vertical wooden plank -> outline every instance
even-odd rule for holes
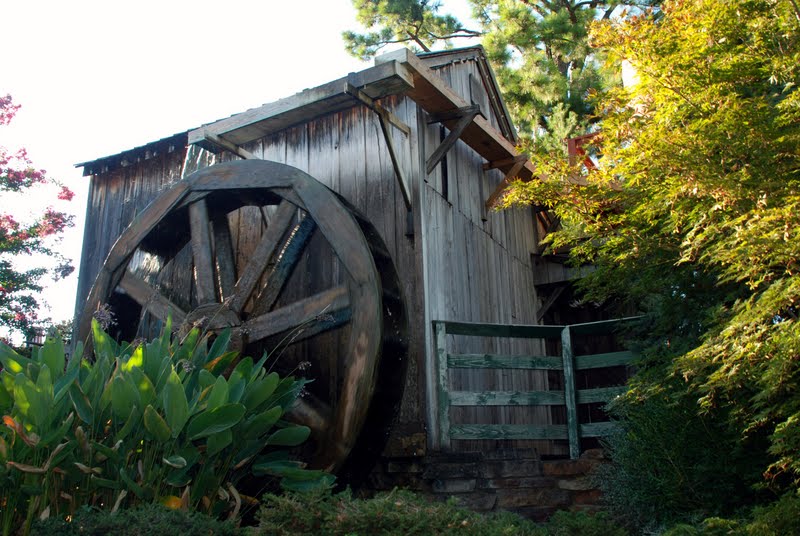
[[[572,348],[571,335],[569,325],[563,329],[561,338],[562,346],[563,371],[564,375],[566,408],[567,414],[567,425],[569,440],[570,459],[578,459],[580,455],[580,443],[577,410],[574,365],[574,356]]]
[[[450,438],[449,397],[449,387],[447,365],[446,332],[444,322],[434,322],[434,327],[436,346],[437,374],[438,399],[437,403],[438,413],[439,448],[445,451],[449,451],[451,446]]]

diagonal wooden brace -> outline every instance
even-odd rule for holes
[[[473,105],[453,110],[432,116],[430,122],[440,122],[457,120],[456,124],[451,128],[449,133],[429,158],[426,164],[426,173],[430,174],[456,142],[464,131],[480,112],[480,107],[477,105]]]
[[[204,134],[204,140],[239,156],[244,159],[260,159],[257,156],[227,140],[219,135],[206,131]]]
[[[498,185],[486,201],[485,206],[486,210],[489,210],[493,208],[503,193],[510,183],[518,174],[529,158],[525,155],[520,155],[514,158],[514,163],[510,170],[506,174],[503,180]]]
[[[406,136],[410,135],[410,128],[392,113],[376,103],[367,95],[356,87],[349,83],[345,83],[345,93],[352,96],[377,114],[390,156],[390,157],[406,208],[409,212],[412,208],[410,186],[403,172],[389,127],[392,126],[402,131]]]

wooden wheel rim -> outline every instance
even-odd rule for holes
[[[350,309],[350,336],[347,347],[342,386],[337,404],[328,427],[324,447],[314,465],[334,471],[340,466],[350,452],[366,418],[366,407],[374,392],[380,356],[382,333],[382,304],[380,279],[366,239],[354,217],[334,193],[305,172],[288,165],[262,160],[242,160],[215,165],[195,172],[163,193],[141,212],[115,242],[91,289],[79,323],[79,340],[88,340],[93,312],[106,301],[126,276],[128,264],[139,245],[172,210],[188,205],[193,217],[198,214],[201,219],[206,210],[205,199],[210,193],[225,190],[265,189],[308,213],[340,261],[350,278],[348,289]],[[193,257],[197,263],[198,252],[195,248],[196,233],[194,227],[191,232]],[[201,269],[196,268],[196,278],[204,277]],[[152,313],[147,302],[139,304]],[[200,301],[210,302],[210,297],[204,296]],[[198,299],[203,294],[198,284]]]

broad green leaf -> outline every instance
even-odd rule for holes
[[[241,404],[232,403],[221,406],[211,410],[207,410],[195,416],[189,423],[187,430],[188,438],[193,440],[226,430],[236,425],[242,419],[247,409]]]
[[[93,319],[92,324],[93,345],[96,362],[99,362],[103,360],[113,359],[117,354],[118,345],[116,343],[109,335],[102,330],[97,320]]]
[[[162,358],[155,383],[156,391],[161,396],[165,385],[170,376],[174,371],[172,365],[171,357],[167,355]]]
[[[144,368],[144,352],[143,345],[139,345],[134,351],[130,357],[123,364],[121,368],[124,372],[129,372],[133,369],[136,368],[140,369]]]
[[[7,389],[4,382],[0,381],[0,411],[4,414],[9,412],[14,402],[12,394],[13,392],[13,387],[11,393]]]
[[[181,456],[174,455],[167,458],[163,458],[162,461],[169,466],[175,468],[182,469],[186,467],[187,463],[186,459]]]
[[[238,374],[231,374],[231,375],[228,381],[228,399],[232,402],[240,402],[246,387],[246,382],[245,378]]]
[[[217,377],[207,370],[202,369],[199,370],[198,379],[199,386],[203,389],[214,385]]]
[[[220,452],[226,447],[232,443],[233,437],[232,433],[230,429],[228,429],[209,435],[207,441],[207,450],[206,455],[209,457],[213,456]]]
[[[67,370],[71,370],[75,368],[80,368],[83,361],[82,357],[84,348],[83,342],[79,341],[75,344],[75,348],[73,353],[70,357],[69,361],[67,365]]]
[[[0,342],[0,362],[3,365],[3,369],[13,374],[23,373],[27,369],[27,365],[31,362],[28,358],[22,356],[16,352],[10,347],[4,343]]]
[[[81,388],[77,383],[72,383],[69,388],[69,395],[75,410],[81,420],[85,423],[91,425],[93,422],[93,413],[91,404],[87,396],[83,392]]]
[[[121,453],[117,450],[106,445],[95,441],[91,441],[92,449],[95,453],[95,461],[100,462],[104,460],[98,459],[98,454],[104,456],[104,457],[113,461],[121,461]]]
[[[43,365],[39,372],[36,383],[37,390],[42,398],[42,401],[48,406],[52,406],[54,395],[54,388],[52,378],[52,372],[48,365]]]
[[[230,328],[227,328],[218,334],[211,347],[206,358],[207,363],[216,359],[224,353],[230,343],[231,333]]]
[[[114,414],[122,421],[127,420],[133,408],[141,404],[137,390],[133,384],[120,375],[116,375],[111,381],[110,386],[111,403]]]
[[[224,353],[215,359],[208,362],[203,367],[215,376],[217,376],[225,372],[238,356],[240,352],[234,351]]]
[[[267,433],[275,424],[283,413],[281,406],[275,406],[255,416],[248,419],[244,424],[242,433],[244,438],[249,439],[254,439]]]
[[[49,433],[43,435],[40,444],[45,447],[58,442],[67,437],[67,432],[70,430],[75,417],[75,413],[71,412],[59,427]]]
[[[99,477],[93,474],[90,477],[91,482],[95,485],[101,487],[118,490],[122,488],[122,484],[120,482],[112,480]]]
[[[126,488],[131,491],[140,499],[145,499],[146,496],[144,488],[143,488],[128,475],[126,469],[123,467],[119,467],[119,474],[123,481]]]
[[[279,383],[280,379],[277,373],[273,372],[266,376],[261,380],[256,380],[247,385],[243,399],[243,403],[251,412],[257,410],[275,391]]]
[[[67,394],[71,385],[77,380],[80,370],[76,367],[70,367],[65,374],[59,377],[54,386],[54,402],[57,403]]]
[[[25,417],[27,421],[38,427],[44,426],[49,412],[49,406],[35,384],[22,373],[16,375],[14,394],[15,400],[15,404],[21,415]]]
[[[144,411],[143,419],[146,430],[154,436],[157,441],[166,442],[170,439],[172,432],[167,423],[151,405],[147,405]]]
[[[296,425],[277,430],[271,435],[269,437],[264,445],[283,446],[287,446],[291,447],[299,445],[306,441],[310,434],[310,427]]]
[[[56,332],[55,336],[48,336],[45,340],[43,347],[39,350],[42,362],[49,367],[52,377],[56,379],[62,376],[65,370],[66,359],[64,346],[60,336]]]
[[[228,384],[223,376],[219,376],[216,381],[208,397],[207,409],[211,410],[221,406],[228,402]]]
[[[155,387],[148,376],[144,372],[141,368],[135,367],[130,372],[130,381],[132,381],[136,388],[141,402],[141,408],[153,402],[156,397]]]
[[[135,429],[142,425],[142,415],[138,407],[134,406],[131,411],[125,423],[115,436],[115,440],[119,441],[124,439]]]
[[[303,470],[307,474],[301,478],[297,478],[293,476],[284,477],[280,482],[281,488],[288,491],[293,491],[303,493],[307,493],[315,491],[331,489],[334,484],[336,479],[333,475],[320,471],[315,471]]]
[[[181,432],[189,417],[189,412],[188,401],[182,384],[178,375],[173,369],[166,382],[163,393],[163,405],[167,422],[172,432],[172,436],[176,438]]]

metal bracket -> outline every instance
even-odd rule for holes
[[[344,92],[349,95],[366,106],[377,114],[381,127],[390,155],[390,157],[407,210],[410,212],[412,206],[410,185],[403,172],[389,127],[390,125],[401,131],[408,137],[412,130],[396,116],[376,102],[362,91],[350,83],[345,81]]]
[[[456,124],[451,128],[449,133],[429,158],[426,164],[426,173],[430,174],[443,158],[446,154],[454,145],[468,125],[472,123],[474,119],[480,112],[480,108],[477,104],[465,107],[459,108],[430,116],[429,124],[457,120]]]

